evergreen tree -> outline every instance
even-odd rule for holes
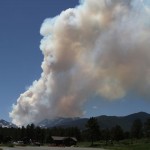
[[[97,119],[93,117],[91,118],[87,121],[86,126],[88,132],[90,136],[91,141],[91,145],[93,145],[94,141],[98,139],[99,139],[100,133],[99,125]]]
[[[140,119],[138,119],[134,120],[134,121],[131,128],[131,134],[132,138],[137,138],[138,139],[142,138],[142,131],[143,125]]]
[[[148,119],[147,119],[144,125],[145,136],[148,138],[150,138],[150,118]]]
[[[124,133],[122,128],[120,127],[122,126],[117,125],[116,126],[112,128],[111,132],[112,140],[114,140],[118,142],[124,138]]]
[[[111,135],[110,134],[110,130],[107,128],[101,131],[102,140],[105,140],[107,146],[109,140],[110,140]]]

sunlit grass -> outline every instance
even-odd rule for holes
[[[147,144],[142,143],[144,144],[138,143],[140,144],[136,143],[138,144],[126,145],[119,145],[109,146],[103,147],[107,149],[118,150],[150,150],[150,144],[147,143]]]
[[[107,146],[105,142],[106,141],[97,142],[96,141],[92,147],[101,148],[112,150],[150,150],[150,140],[124,140],[119,142],[114,142],[113,144],[109,143],[108,144]],[[77,146],[82,147],[91,147],[91,142],[81,142],[80,144],[79,142]]]

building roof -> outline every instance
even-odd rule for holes
[[[60,141],[65,140],[69,138],[70,138],[75,141],[76,141],[78,140],[74,137],[64,137],[56,136],[52,136],[52,139],[56,141]]]

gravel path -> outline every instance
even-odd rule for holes
[[[28,147],[16,147],[12,148],[6,147],[0,147],[1,148],[4,150],[103,150],[105,149],[99,148],[82,148],[68,147],[48,147],[44,146],[38,147],[30,147],[26,146]]]

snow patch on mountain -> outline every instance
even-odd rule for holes
[[[10,122],[8,122],[2,119],[0,119],[0,127],[5,128],[9,128],[13,127],[15,128],[18,127]]]

